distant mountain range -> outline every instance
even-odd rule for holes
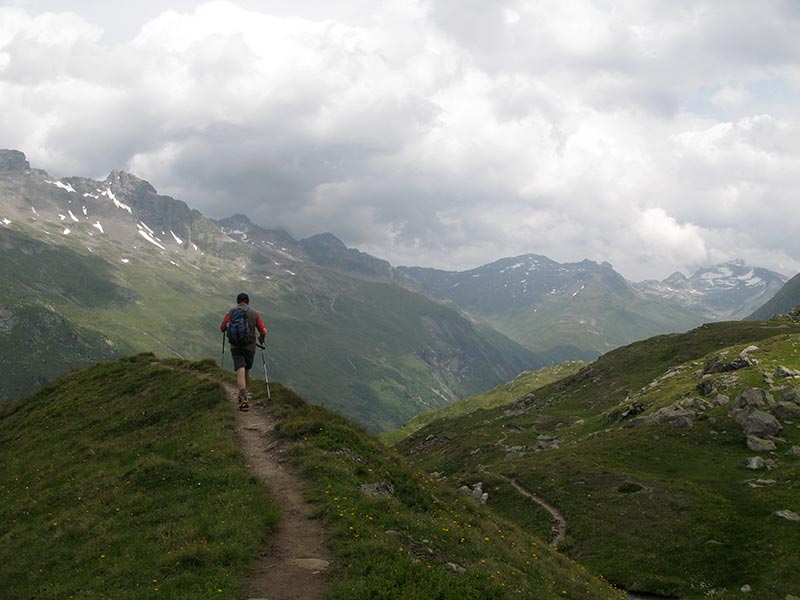
[[[690,278],[677,274],[662,282],[629,283],[607,263],[560,264],[544,256],[530,255],[505,259],[465,272],[452,272],[421,268],[395,268],[386,261],[348,247],[328,232],[298,241],[283,230],[260,227],[241,214],[214,222],[181,201],[158,193],[151,184],[123,171],[113,171],[103,182],[79,177],[56,178],[31,166],[21,151],[0,150],[0,307],[0,366],[8,375],[0,385],[0,402],[17,396],[67,370],[123,354],[146,351],[189,358],[220,355],[219,321],[238,291],[247,290],[269,326],[269,373],[293,386],[314,402],[325,404],[377,431],[394,428],[418,413],[491,388],[525,371],[571,359],[592,359],[610,349],[657,334],[684,331],[704,321],[748,315],[774,295],[786,278],[776,273],[735,262],[699,271]],[[31,352],[20,358],[20,347]]]
[[[743,318],[772,297],[783,285],[786,279],[783,275],[761,268],[749,267],[741,260],[699,270],[690,279],[678,272],[662,282],[650,281],[635,283],[626,280],[608,264],[585,260],[579,263],[558,263],[544,256],[531,254],[497,261],[468,271],[454,272],[416,267],[399,269],[403,273],[416,280],[433,296],[449,300],[459,307],[486,320],[499,330],[530,349],[557,355],[563,359],[591,359],[613,348],[661,333],[685,331],[706,321]]]

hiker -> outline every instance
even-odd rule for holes
[[[267,331],[263,321],[259,314],[249,307],[249,296],[245,293],[239,293],[236,299],[237,305],[229,310],[220,325],[220,330],[227,335],[230,346],[230,351],[237,377],[239,407],[241,411],[249,409],[247,386],[249,379],[249,372],[253,365],[256,346],[256,332],[258,332],[258,340],[260,344],[264,344]]]

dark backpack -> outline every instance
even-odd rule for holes
[[[248,304],[241,307],[235,307],[230,310],[230,321],[227,328],[227,336],[229,341],[232,346],[245,346],[255,342],[255,333],[247,316]]]

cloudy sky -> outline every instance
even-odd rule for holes
[[[329,230],[351,245],[399,264],[461,269],[523,253],[542,253],[558,261],[607,260],[629,279],[657,278],[738,257],[794,276],[800,269],[800,4],[795,0],[306,0],[139,1],[134,4],[101,0],[2,0],[0,10],[0,146],[24,151],[33,165],[57,174],[103,178],[112,168],[125,168],[216,219],[240,211],[265,227],[284,227],[297,238]]]

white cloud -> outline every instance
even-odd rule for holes
[[[182,2],[155,15],[152,2],[137,36],[110,44],[102,33],[114,24],[96,24],[78,1],[70,13],[33,14],[20,9],[0,7],[0,133],[6,145],[26,151],[32,163],[62,175],[101,176],[113,168],[126,168],[214,217],[226,216],[233,205],[265,226],[282,226],[299,236],[327,230],[395,263],[460,268],[531,251],[562,260],[609,260],[629,278],[660,277],[710,261],[741,256],[790,273],[800,269],[800,246],[794,197],[800,183],[797,88],[800,77],[800,15],[788,1],[662,3],[654,0],[619,0],[612,5],[586,0],[555,3],[515,0],[500,4],[454,0],[300,3],[294,16],[276,3]]]

